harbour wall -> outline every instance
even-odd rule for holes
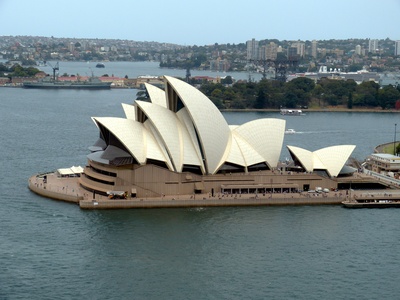
[[[239,206],[286,206],[309,205],[340,205],[345,199],[345,197],[310,197],[310,198],[298,196],[295,197],[289,194],[277,197],[257,198],[258,197],[234,198],[221,198],[223,199],[208,198],[183,200],[163,199],[137,199],[115,200],[82,200],[78,202],[81,209],[117,209],[140,208],[173,208],[196,207],[216,207]]]

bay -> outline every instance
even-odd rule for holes
[[[339,206],[267,207],[82,211],[78,206],[39,197],[28,190],[27,181],[30,175],[73,165],[85,165],[89,147],[97,140],[98,130],[89,117],[96,116],[124,117],[121,103],[133,103],[137,90],[115,89],[108,91],[49,91],[0,88],[1,155],[0,262],[0,299],[347,299],[396,299],[400,289],[393,281],[398,275],[400,250],[398,209],[347,210]],[[342,113],[312,112],[300,117],[286,117],[270,112],[223,112],[229,124],[240,124],[261,117],[286,118],[288,128],[294,128],[298,134],[286,135],[284,143],[312,150],[338,144],[356,144],[353,156],[361,160],[371,153],[376,144],[394,141],[394,124],[399,122],[396,113]],[[283,147],[282,160],[288,155]]]
[[[154,76],[164,76],[162,75],[174,76],[182,78],[186,78],[186,70],[177,69],[161,68],[159,66],[159,62],[104,62],[106,68],[96,68],[97,62],[83,62],[79,61],[69,62],[62,62],[62,61],[58,63],[60,68],[58,72],[61,76],[65,73],[72,75],[90,76],[92,73],[96,76],[101,76],[105,74],[111,76],[135,78],[139,76],[147,75]],[[259,81],[262,77],[261,73],[247,72],[222,72],[203,70],[194,70],[190,70],[191,76],[201,76],[220,77],[231,76],[237,80],[247,80],[251,76],[252,80]],[[57,62],[55,61],[49,61],[46,66],[37,67],[48,74],[53,74],[53,70],[52,68],[56,66]]]

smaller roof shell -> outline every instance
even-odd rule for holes
[[[323,169],[327,171],[330,176],[334,177],[338,176],[343,167],[353,151],[355,149],[355,145],[339,145],[335,146],[332,146],[320,149],[316,151],[312,152],[305,149],[293,146],[287,146],[290,154],[296,158],[307,172],[311,172],[317,169]]]

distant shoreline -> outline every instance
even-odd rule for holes
[[[354,108],[350,109],[342,107],[328,107],[324,108],[314,108],[302,109],[303,113],[307,115],[307,112],[345,112],[366,113],[400,113],[400,110],[392,109],[384,110],[380,108]],[[221,112],[280,112],[280,109],[269,109],[220,109]],[[0,85],[0,87],[15,88],[23,88],[23,85]],[[111,89],[135,89],[131,87],[113,87],[112,85]]]
[[[353,109],[334,107],[331,107],[327,108],[318,108],[304,109],[302,113],[307,114],[307,112],[343,112],[372,113],[400,113],[400,110],[391,109],[385,110],[383,110],[379,108],[353,108]],[[278,109],[220,109],[221,112],[280,112],[280,110]]]

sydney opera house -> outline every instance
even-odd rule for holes
[[[76,196],[80,199],[110,198],[120,195],[127,199],[177,197],[188,197],[192,195],[243,194],[286,193],[308,190],[323,187],[329,189],[337,188],[339,178],[349,171],[345,165],[355,147],[351,145],[332,146],[312,152],[295,146],[287,146],[293,161],[291,168],[281,169],[279,161],[283,144],[285,129],[285,119],[270,118],[257,119],[238,126],[229,125],[212,101],[194,87],[176,78],[165,76],[165,90],[146,84],[148,100],[142,101],[137,100],[132,104],[122,104],[126,118],[106,117],[96,117],[92,118],[99,131],[99,139],[90,149],[87,165],[80,174],[72,174],[80,188]]]

